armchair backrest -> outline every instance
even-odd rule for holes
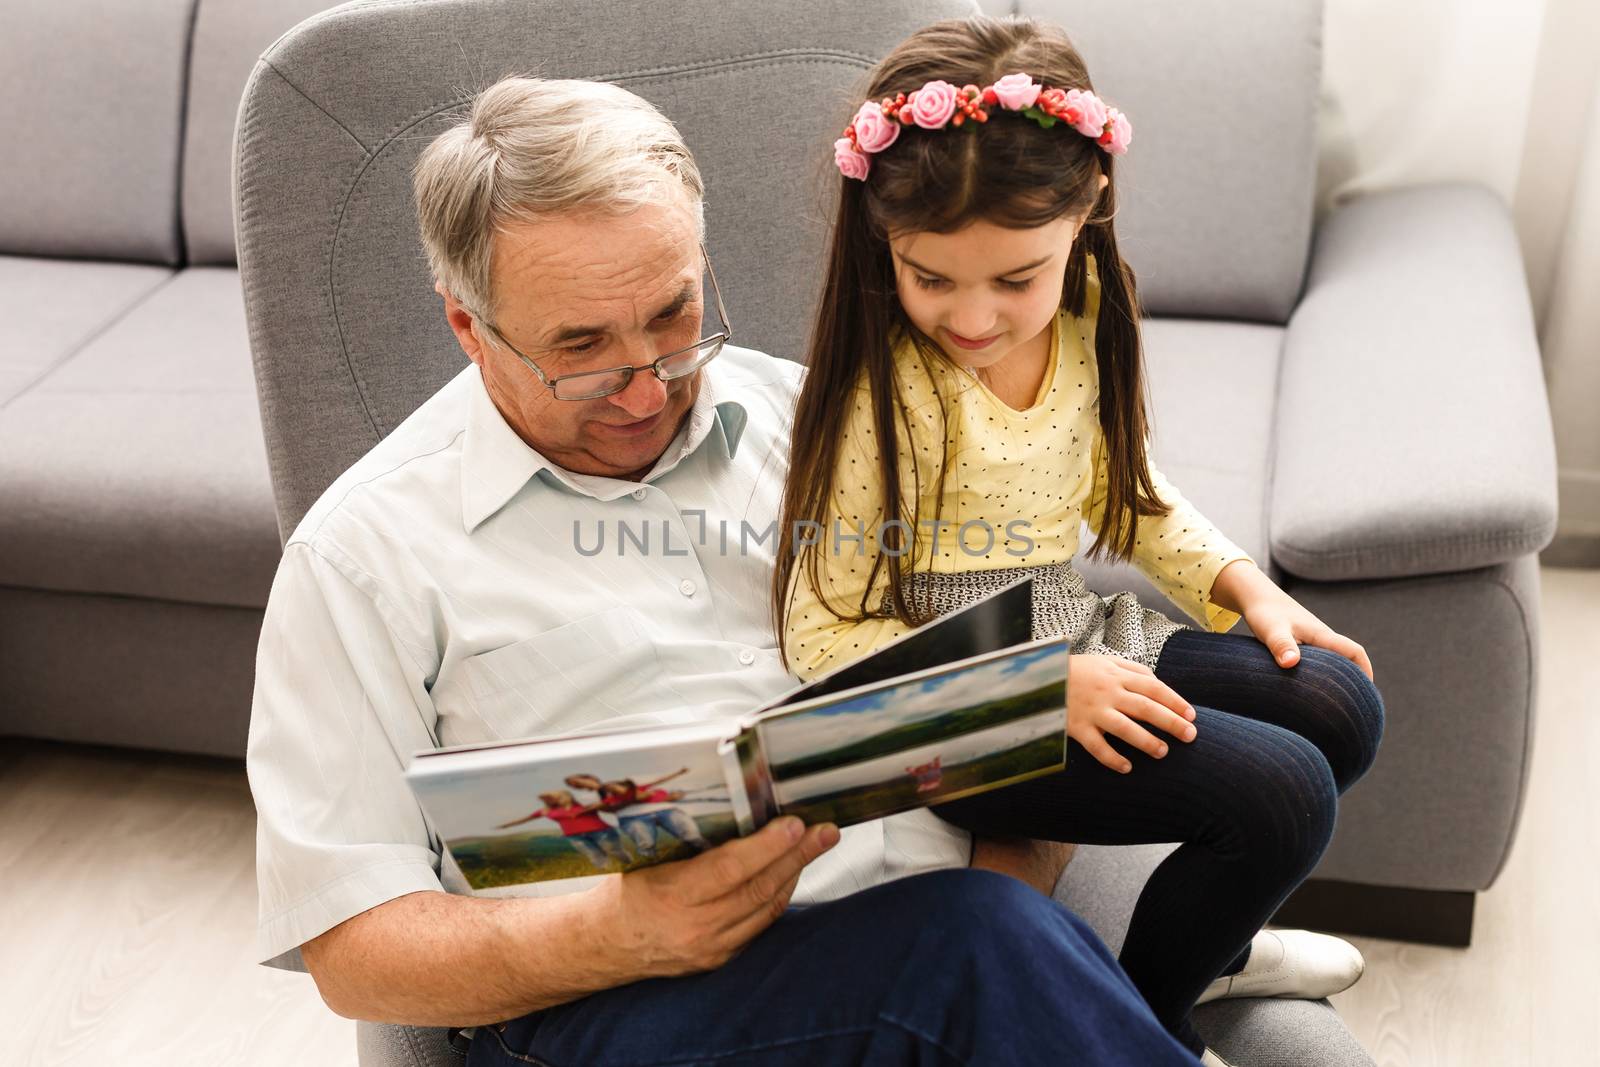
[[[183,129],[180,212],[188,261],[192,264],[229,265],[236,261],[231,167],[233,141],[240,96],[257,59],[268,46],[302,20],[334,5],[334,0],[195,0],[189,57],[187,101]]]
[[[409,171],[424,145],[463,115],[473,92],[515,72],[613,81],[651,100],[679,125],[706,178],[708,241],[739,343],[797,359],[809,324],[825,227],[822,177],[831,165],[829,146],[874,60],[918,25],[976,9],[960,0],[904,0],[894,3],[685,0],[422,0],[367,0],[314,16],[278,41],[257,63],[241,103],[235,153],[235,216],[251,343],[281,530],[286,536],[326,486],[465,365],[433,291],[414,220]]]

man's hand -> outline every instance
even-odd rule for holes
[[[603,879],[593,890],[544,898],[479,898],[424,890],[403,895],[342,922],[301,946],[304,959],[329,1007],[344,1017],[432,1026],[469,1026],[510,1019],[645,978],[707,970],[720,965],[784,912],[803,867],[839,840],[838,829],[828,824],[803,831],[799,820],[786,816],[748,838],[732,841],[691,859]]]
[[[838,842],[840,833],[832,823],[806,829],[798,818],[785,815],[749,837],[729,841],[694,858],[635,871],[607,881],[594,892],[610,896],[603,904],[609,916],[602,928],[615,935],[604,951],[617,953],[616,965],[629,967],[637,978],[680,975],[716,969],[784,913],[804,867]]]
[[[985,869],[1013,876],[1046,896],[1051,896],[1075,849],[1073,844],[1022,838],[998,839],[975,837],[970,865],[973,869]]]

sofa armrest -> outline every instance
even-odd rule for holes
[[[1554,536],[1557,506],[1553,432],[1520,253],[1507,211],[1492,193],[1474,185],[1437,185],[1364,196],[1336,209],[1318,232],[1305,294],[1288,323],[1276,419],[1275,465],[1269,497],[1270,556],[1287,572],[1308,579],[1329,581],[1396,577],[1485,567],[1543,549]]]

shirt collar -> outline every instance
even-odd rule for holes
[[[576,474],[560,468],[524,442],[505,420],[488,393],[477,366],[468,367],[468,408],[461,458],[461,500],[464,529],[469,533],[501,509],[535,477],[555,487],[608,502],[636,489],[638,484],[622,479]],[[704,369],[700,390],[684,425],[643,480],[647,483],[667,474],[714,436],[721,443],[720,454],[729,460],[735,455],[749,416],[743,404],[731,396],[719,400],[715,362]]]

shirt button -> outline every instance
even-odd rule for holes
[[[740,664],[748,666],[754,663],[756,657],[754,651],[747,649],[739,651],[738,658]]]
[[[696,585],[692,580],[684,579],[679,585],[680,593],[686,597],[693,596],[696,591]]]
[[[636,500],[644,500],[647,495],[647,490],[643,488],[635,489],[631,494],[632,498]]]

